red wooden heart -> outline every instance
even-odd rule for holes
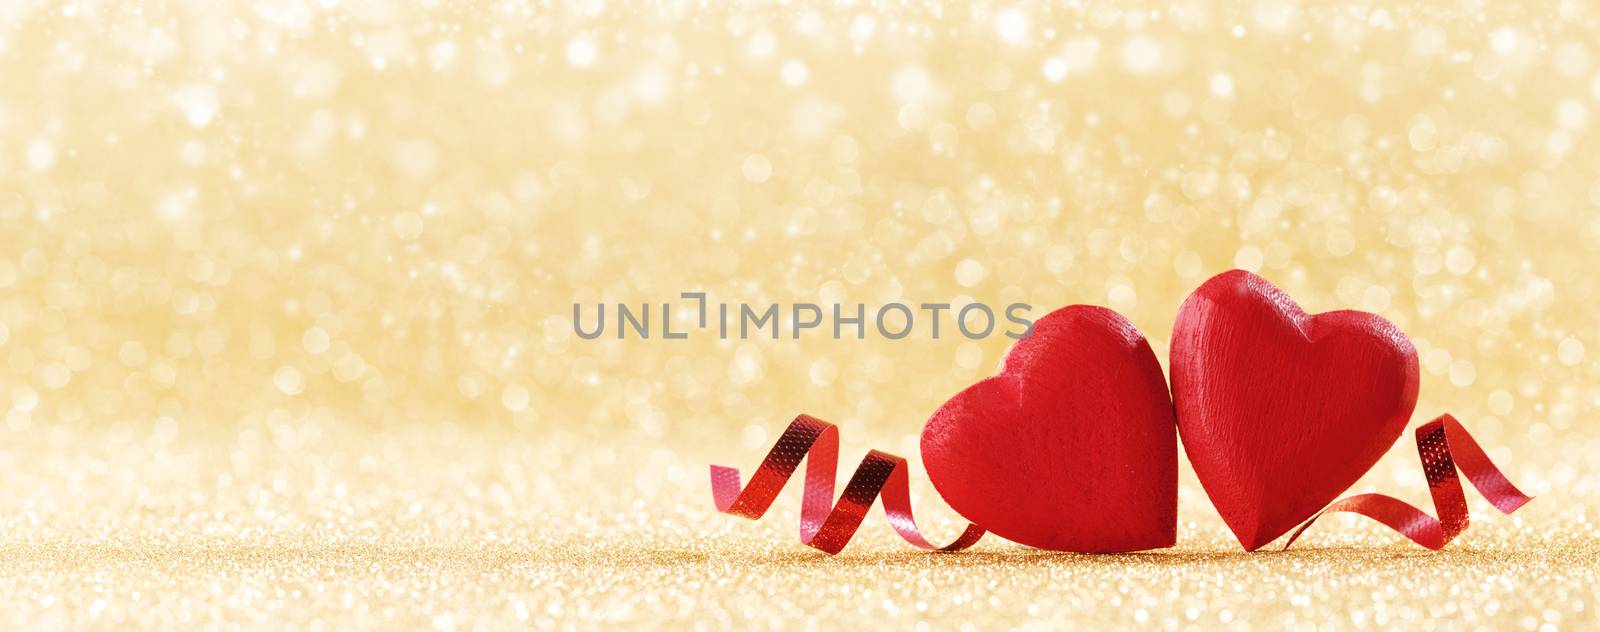
[[[1247,551],[1257,549],[1309,518],[1362,476],[1400,436],[1415,406],[1420,379],[1415,349],[1402,331],[1378,315],[1357,311],[1335,311],[1309,316],[1288,296],[1258,275],[1236,269],[1213,277],[1192,293],[1179,310],[1171,342],[1172,393],[1184,449],[1212,503]]]
[[[1016,343],[1007,356],[1001,373],[961,391],[934,414],[922,432],[921,449],[931,481],[945,501],[966,519],[1006,539],[1039,548],[1085,552],[1120,552],[1170,546],[1175,542],[1177,457],[1175,422],[1166,383],[1150,345],[1131,323],[1111,309],[1076,304],[1055,311],[1036,322],[1031,336]]]

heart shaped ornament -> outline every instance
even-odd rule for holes
[[[1171,546],[1175,542],[1177,467],[1175,419],[1162,369],[1143,335],[1120,314],[1102,307],[1075,305],[1059,309],[1036,321],[1032,335],[1013,345],[1000,373],[959,392],[931,417],[921,435],[921,451],[931,482],[945,501],[966,519],[1008,540],[1044,549],[1083,552],[1122,552]]]
[[[1420,380],[1415,347],[1400,329],[1378,315],[1357,311],[1335,311],[1311,315],[1261,276],[1235,269],[1207,280],[1186,299],[1177,316],[1171,341],[1172,394],[1184,448],[1205,491],[1228,526],[1247,550],[1256,550],[1314,515],[1362,476],[1400,436],[1416,404]]]

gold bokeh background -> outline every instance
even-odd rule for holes
[[[766,626],[861,623],[1202,627],[1577,626],[1594,622],[1597,480],[1596,250],[1600,248],[1600,55],[1596,8],[1582,3],[1298,6],[1284,3],[1042,6],[998,4],[699,7],[685,4],[72,2],[0,6],[0,465],[0,583],[13,625],[389,625],[476,628],[502,623]],[[1327,520],[1298,552],[1242,554],[1184,466],[1179,549],[1150,556],[1044,556],[990,540],[967,557],[910,554],[875,513],[842,558],[824,559],[794,541],[798,492],[790,489],[759,524],[716,515],[704,477],[707,462],[751,467],[797,411],[839,423],[848,463],[871,446],[914,457],[922,420],[952,393],[994,371],[1011,339],[944,336],[779,339],[583,340],[572,334],[572,304],[676,303],[675,324],[693,320],[680,292],[705,291],[713,303],[1032,303],[1034,317],[1071,302],[1107,305],[1130,317],[1163,358],[1176,307],[1207,276],[1236,266],[1263,273],[1312,311],[1353,308],[1380,312],[1411,334],[1425,369],[1416,423],[1452,411],[1537,502],[1509,518],[1472,499],[1479,523],[1443,554],[1426,553],[1357,518]],[[1403,439],[1356,488],[1427,501],[1413,446]],[[917,502],[931,531],[953,537],[960,525],[918,475]]]

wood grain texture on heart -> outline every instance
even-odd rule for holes
[[[1038,548],[1084,552],[1120,552],[1172,546],[1176,537],[1177,455],[1175,424],[1170,396],[1158,361],[1143,335],[1120,314],[1102,307],[1075,305],[1058,309],[1036,322],[1032,335],[1013,346],[1000,373],[958,393],[932,416],[921,435],[921,451],[932,483],[946,502],[966,519],[1002,537]]]
[[[1196,289],[1179,309],[1171,341],[1172,394],[1184,449],[1212,503],[1246,550],[1256,550],[1313,516],[1370,469],[1401,434],[1418,400],[1419,371],[1415,349],[1403,332],[1382,317],[1361,311],[1334,311],[1310,316],[1283,292],[1256,274],[1235,270],[1215,276]]]

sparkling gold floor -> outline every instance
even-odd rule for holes
[[[373,539],[237,537],[167,541],[157,538],[46,541],[1,547],[9,624],[24,627],[67,625],[176,627],[231,623],[277,627],[355,626],[457,629],[499,628],[523,621],[542,627],[605,624],[636,626],[795,627],[868,623],[1005,626],[1077,623],[1083,627],[1190,626],[1271,629],[1331,624],[1335,628],[1457,629],[1481,624],[1501,629],[1592,629],[1594,622],[1595,544],[1558,538],[1527,547],[1489,536],[1440,554],[1388,545],[1311,548],[1284,553],[1248,554],[1212,539],[1150,554],[1099,556],[1045,553],[992,544],[963,555],[931,555],[872,545],[832,559],[754,537],[698,538],[678,543],[596,543],[580,538],[431,546],[415,534],[395,533]]]
[[[235,432],[183,433],[169,427],[53,428],[14,433],[0,450],[5,532],[0,545],[0,624],[10,628],[143,626],[172,629],[207,625],[306,629],[383,628],[502,629],[512,625],[747,628],[862,625],[955,627],[1204,628],[1464,629],[1585,629],[1598,623],[1593,587],[1600,578],[1600,539],[1585,515],[1593,503],[1554,489],[1511,518],[1473,502],[1477,525],[1443,553],[1427,553],[1355,518],[1332,518],[1295,551],[1244,553],[1227,535],[1190,480],[1182,491],[1180,546],[1169,551],[1106,556],[1045,553],[988,538],[971,552],[948,555],[917,553],[897,541],[877,513],[840,557],[828,557],[797,544],[794,532],[798,490],[788,489],[767,518],[756,523],[715,514],[708,505],[702,449],[754,461],[737,448],[574,447],[586,437],[561,435],[537,439],[502,431],[435,426],[386,429],[246,422]],[[958,531],[953,515],[922,489],[917,504],[935,538]]]

